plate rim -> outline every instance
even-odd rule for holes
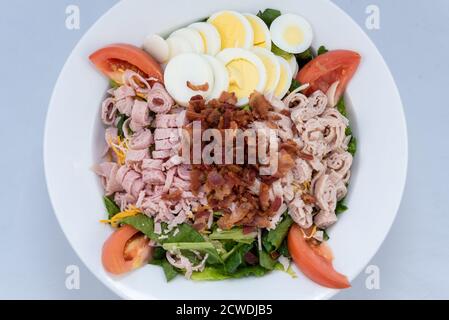
[[[94,29],[114,10],[126,1],[121,0],[105,11],[86,31],[85,31],[71,51],[59,73],[53,89],[46,114],[45,121],[43,144],[43,154],[44,170],[46,185],[51,205],[59,225],[71,247],[82,262],[93,275],[110,290],[120,297],[127,299],[133,299],[134,297],[126,292],[120,290],[118,286],[114,285],[113,281],[108,281],[102,278],[100,274],[95,271],[89,263],[87,263],[79,251],[68,236],[65,225],[61,219],[61,215],[57,213],[56,207],[54,201],[54,192],[49,182],[50,169],[48,164],[50,155],[48,144],[49,144],[49,119],[55,104],[56,90],[64,72],[68,65],[74,52],[78,49],[86,36]],[[383,233],[382,240],[378,242],[372,254],[365,264],[351,277],[349,277],[351,282],[360,275],[362,271],[378,252],[380,248],[384,243],[387,236],[390,232],[392,226],[395,221],[403,199],[408,175],[409,152],[408,129],[402,98],[396,82],[392,73],[382,54],[372,40],[357,22],[346,12],[331,0],[323,0],[348,19],[355,28],[359,31],[380,57],[384,68],[393,85],[393,91],[396,93],[400,103],[399,108],[401,124],[404,130],[403,135],[404,160],[402,174],[403,178],[401,184],[400,191],[400,195],[396,201],[394,215],[388,226]],[[319,297],[326,300],[330,298],[342,290],[329,290],[324,294]],[[152,299],[159,299],[152,295]]]

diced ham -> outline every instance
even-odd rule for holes
[[[142,172],[143,177],[143,181],[148,184],[155,185],[164,185],[165,181],[165,175],[161,170],[153,169],[147,169]]]
[[[147,149],[143,149],[139,150],[128,150],[126,154],[126,161],[129,162],[136,162],[141,161],[149,157],[149,150]]]
[[[150,124],[152,119],[151,118],[149,113],[150,109],[149,110],[147,102],[138,100],[135,100],[134,103],[132,110],[132,115],[131,113],[132,120],[139,124],[143,126],[146,126]]]

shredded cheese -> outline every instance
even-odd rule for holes
[[[301,227],[301,230],[303,234],[305,239],[309,239],[313,238],[313,237],[315,234],[317,230],[317,226],[315,224],[312,229],[312,231],[310,235],[307,235]]]
[[[128,150],[127,140],[125,138],[122,142],[122,139],[118,135],[117,138],[118,144],[114,144],[110,138],[109,140],[109,144],[111,148],[115,154],[117,158],[117,161],[119,165],[123,165],[125,164],[126,156],[126,150]]]
[[[130,205],[127,209],[115,215],[110,219],[106,220],[100,220],[101,223],[110,223],[112,227],[116,228],[121,220],[127,217],[135,216],[136,215],[142,212],[140,209],[132,205]]]

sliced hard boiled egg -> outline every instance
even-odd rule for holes
[[[166,40],[161,37],[161,36],[154,34],[155,35],[150,35],[145,38],[143,47],[146,52],[147,52],[160,63],[164,63],[169,59],[170,51],[169,46]]]
[[[248,50],[237,48],[227,48],[220,52],[216,57],[224,63],[228,72],[229,78],[229,92],[234,92],[238,100],[237,105],[241,106],[247,104],[249,100],[249,97],[254,91],[263,92],[266,84],[267,74],[265,67],[261,59],[254,53]]]
[[[224,91],[228,91],[229,85],[229,75],[224,63],[220,60],[215,57],[207,55],[202,56],[208,61],[212,70],[214,77],[214,86],[208,97],[207,96],[208,100],[218,99]]]
[[[283,14],[274,20],[270,28],[271,37],[275,45],[286,52],[295,54],[302,53],[310,47],[313,39],[313,31],[309,22],[299,15],[291,14]]]
[[[278,84],[280,79],[281,69],[279,61],[276,56],[269,50],[258,47],[254,47],[252,50],[262,61],[265,67],[267,76],[266,84],[263,93],[274,92]]]
[[[250,23],[242,14],[234,11],[221,11],[212,15],[207,21],[214,26],[219,32],[221,39],[221,49],[230,48],[244,48],[248,49],[252,47],[254,42],[254,33]]]
[[[292,72],[292,77],[295,78],[296,78],[297,75],[299,70],[299,66],[295,56],[294,55],[287,61],[289,64],[290,68]]]
[[[191,45],[195,53],[203,53],[205,52],[204,43],[202,38],[200,34],[197,30],[189,28],[182,28],[172,33],[169,38],[172,37],[182,37],[186,39]]]
[[[257,16],[253,14],[244,14],[244,15],[248,20],[250,23],[253,30],[254,36],[254,40],[253,44],[255,47],[259,47],[264,48],[271,51],[271,35],[269,30],[267,26],[263,20]]]
[[[205,22],[198,22],[192,24],[188,27],[195,30],[199,32],[199,33],[202,38],[206,54],[213,55],[215,56],[221,49],[221,40],[220,35],[217,30],[212,24]]]
[[[289,64],[284,58],[277,56],[276,57],[280,64],[280,70],[281,68],[279,82],[274,92],[274,94],[277,98],[281,99],[285,96],[289,89],[291,85],[292,81],[292,72]]]
[[[172,36],[167,39],[167,41],[169,48],[170,53],[169,55],[169,59],[171,59],[182,53],[190,53],[194,52],[194,49],[191,44],[185,37],[177,36]]]
[[[169,61],[164,72],[164,80],[167,91],[175,100],[180,106],[187,106],[191,98],[196,95],[200,95],[206,98],[210,95],[214,86],[214,76],[209,63],[202,55],[194,53],[184,53],[178,55]]]

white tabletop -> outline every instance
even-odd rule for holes
[[[1,55],[3,75],[0,80],[1,114],[0,134],[3,146],[0,159],[3,181],[0,185],[0,194],[2,206],[0,224],[0,251],[2,255],[0,266],[0,298],[75,299],[114,299],[119,298],[101,283],[85,268],[68,243],[57,223],[48,198],[43,171],[42,148],[44,122],[49,99],[58,74],[73,47],[84,33],[117,0],[67,0],[13,1],[1,0],[0,23]],[[380,288],[370,290],[366,284],[368,275],[363,273],[352,283],[353,287],[337,295],[336,299],[361,298],[449,298],[449,277],[446,272],[449,261],[449,187],[449,142],[445,133],[449,125],[448,84],[449,66],[447,59],[449,52],[447,37],[449,33],[449,2],[445,0],[424,1],[420,0],[334,0],[365,29],[385,58],[396,80],[403,99],[408,124],[409,144],[409,167],[408,180],[400,211],[388,237],[369,265],[377,266],[380,274]],[[81,21],[80,30],[67,30],[65,23],[67,6],[75,3],[80,7]],[[380,30],[367,30],[365,26],[366,7],[374,3],[380,8]],[[80,288],[71,290],[66,287],[66,268],[71,265],[78,266],[80,271]],[[379,133],[382,131],[381,119],[388,114],[379,114]],[[382,201],[382,195],[373,195],[374,200]]]

